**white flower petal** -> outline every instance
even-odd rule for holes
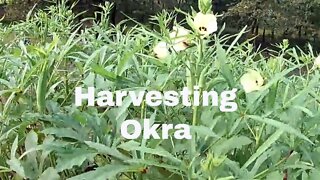
[[[217,31],[218,27],[217,26],[217,19],[215,15],[213,14],[204,14],[201,12],[198,12],[194,18],[193,24],[197,31],[202,35],[207,36]]]
[[[314,64],[315,69],[316,68],[320,68],[320,55],[315,59]]]
[[[210,34],[216,32],[218,29],[217,25],[217,21],[210,21],[208,24],[208,33]]]
[[[168,47],[166,43],[161,41],[162,42],[160,42],[153,48],[153,52],[154,52],[156,57],[160,59],[163,59],[169,56],[170,54]]]
[[[248,70],[248,72],[243,75],[240,79],[240,82],[243,87],[244,91],[247,93],[249,93],[255,91],[261,90],[261,89],[263,85],[264,81],[262,77],[259,72],[258,72],[254,70]]]
[[[174,38],[178,37],[183,38],[188,38],[184,36],[188,36],[190,33],[191,32],[183,27],[174,26],[173,29],[173,30],[170,34],[170,38]]]
[[[182,51],[188,48],[188,45],[187,44],[183,42],[178,42],[180,43],[177,43],[173,45],[173,49],[177,52]]]
[[[173,30],[169,35],[172,41],[173,45],[173,49],[177,52],[184,50],[188,47],[188,41],[189,41],[187,36],[190,34],[190,31],[182,27],[173,26]]]

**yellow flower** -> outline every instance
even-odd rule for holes
[[[320,68],[320,55],[315,59],[314,64],[314,68]]]
[[[172,48],[177,52],[185,50],[189,45],[189,41],[187,36],[190,34],[190,31],[182,27],[173,26],[173,31],[169,34],[171,41],[172,39],[173,44]]]
[[[154,52],[156,57],[160,59],[163,59],[169,56],[170,54],[167,44],[168,43],[166,43],[162,41],[157,44],[156,45],[153,49],[153,53]]]
[[[217,31],[218,27],[217,26],[217,19],[215,15],[210,13],[211,14],[203,14],[202,12],[198,12],[200,13],[197,13],[195,17],[194,16],[193,24],[196,29],[201,35],[206,36],[207,36]]]
[[[244,91],[247,93],[248,93],[259,90],[261,89],[264,82],[263,78],[260,74],[260,73],[254,70],[250,69],[249,69],[247,73],[246,73],[240,78],[240,82],[243,87]]]

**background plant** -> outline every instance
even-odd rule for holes
[[[108,13],[112,7],[108,4],[102,5],[101,20],[93,22],[92,27],[82,28],[74,20],[77,16],[70,11],[68,6],[63,3],[59,6],[51,6],[45,11],[37,11],[25,21],[8,25],[1,24],[0,87],[1,102],[0,107],[0,121],[1,125],[0,142],[0,179],[107,179],[281,179],[288,174],[288,179],[316,179],[319,175],[319,132],[318,127],[320,94],[319,89],[319,70],[309,71],[302,75],[293,72],[313,61],[315,55],[310,45],[307,52],[297,47],[290,49],[287,41],[277,45],[277,50],[268,54],[264,51],[255,50],[250,41],[238,42],[245,32],[245,28],[235,35],[222,35],[224,26],[215,34],[206,39],[201,39],[193,32],[193,46],[182,52],[174,53],[166,60],[159,60],[152,55],[152,49],[159,40],[170,42],[169,33],[170,27],[179,12],[169,13],[164,11],[150,20],[157,26],[157,31],[137,22],[135,26],[127,27],[124,22],[114,26],[110,25]],[[203,90],[215,90],[219,92],[227,89],[238,88],[237,97],[238,111],[230,113],[222,113],[217,108],[205,107],[193,108],[180,105],[173,107],[148,107],[144,104],[140,107],[130,107],[130,99],[125,99],[124,105],[117,108],[109,107],[101,108],[84,106],[79,108],[74,107],[74,89],[78,86],[95,86],[97,91],[107,89],[111,91],[122,90],[179,90],[187,85],[187,70],[192,74],[192,85],[200,85]],[[147,140],[141,139],[129,141],[122,138],[119,129],[122,122],[127,119],[142,119],[149,118],[156,123],[190,123],[195,138],[191,141],[171,139],[167,140]],[[266,81],[263,90],[247,94],[242,89],[239,80],[248,68],[259,70]],[[186,20],[177,23],[188,28]]]

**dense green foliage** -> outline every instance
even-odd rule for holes
[[[260,1],[243,0],[228,11],[228,15],[232,17],[228,20],[236,19],[240,18],[240,21],[236,21],[242,24],[248,24],[252,25],[253,31],[254,33],[259,34],[259,32],[255,32],[254,28],[258,31],[259,28],[268,30],[270,35],[270,32],[288,36],[298,38],[309,37],[311,41],[313,37],[318,37],[318,32],[319,26],[318,19],[320,14],[318,10],[320,6],[320,2],[316,0],[296,0],[292,1],[280,0],[276,1],[272,0]]]
[[[317,50],[320,48],[318,39],[319,35],[318,30],[320,26],[318,20],[320,16],[319,11],[320,5],[318,0],[216,0],[212,2],[215,12],[222,16],[221,27],[223,22],[227,22],[226,33],[236,33],[246,24],[251,30],[249,36],[260,36],[256,40],[258,45],[261,43],[270,46],[270,43],[279,43],[284,38],[288,38],[295,45],[303,46],[310,42]],[[148,23],[149,16],[157,13],[164,9],[169,10],[176,8],[182,9],[186,11],[191,11],[190,7],[197,9],[197,1],[193,0],[76,0],[68,0],[70,4],[74,2],[78,2],[76,7],[72,9],[76,13],[83,11],[87,11],[80,19],[86,16],[93,16],[93,12],[97,10],[96,4],[107,2],[114,2],[115,4],[111,17],[113,23],[117,23],[126,18],[125,14],[133,18],[142,23]],[[9,5],[0,6],[0,16],[4,16],[4,21],[9,22],[24,19],[27,12],[37,4],[35,8],[44,8],[49,1],[55,3],[60,1],[52,0],[47,1],[31,0],[11,0],[5,2]]]
[[[277,45],[277,50],[269,54],[254,49],[250,41],[238,42],[245,29],[233,35],[223,35],[224,27],[207,39],[200,38],[196,33],[192,33],[191,47],[164,60],[160,60],[154,57],[152,49],[159,40],[170,42],[168,35],[171,24],[177,14],[164,11],[150,19],[159,31],[156,31],[136,22],[136,26],[128,28],[122,22],[115,26],[110,25],[108,15],[111,6],[104,6],[100,21],[95,21],[91,27],[83,28],[75,21],[76,15],[63,3],[58,6],[51,6],[45,11],[40,10],[29,16],[26,21],[0,26],[0,179],[78,179],[173,179],[246,179],[281,179],[286,176],[290,179],[318,179],[320,175],[320,148],[319,144],[320,92],[319,86],[320,74],[319,69],[308,69],[302,76],[298,73],[289,75],[293,71],[313,63],[315,55],[310,45],[307,52],[297,48],[290,48],[287,40]],[[199,86],[204,90],[214,89],[219,92],[228,89],[237,88],[237,100],[238,108],[236,112],[224,113],[213,107],[185,107],[179,105],[175,107],[148,107],[144,104],[140,107],[133,107],[129,98],[122,107],[74,107],[74,89],[78,86],[86,87],[94,86],[99,90],[159,90],[179,90],[189,84]],[[148,118],[157,123],[186,123],[192,125],[193,140],[177,140],[172,138],[168,140],[142,139],[128,141],[120,136],[120,123],[127,119],[143,119]],[[248,68],[260,71],[266,82],[261,90],[250,93],[244,93],[239,80]],[[185,20],[179,24],[189,27]]]

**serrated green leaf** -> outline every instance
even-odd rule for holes
[[[196,133],[199,137],[205,137],[209,136],[210,137],[218,138],[220,137],[209,128],[204,126],[191,126],[191,131]]]
[[[22,177],[26,177],[24,168],[21,163],[17,158],[14,158],[9,160],[8,159],[7,163],[10,167],[10,169],[18,174]]]
[[[26,177],[25,175],[25,171],[21,163],[16,157],[15,155],[18,147],[18,137],[17,135],[12,145],[11,150],[11,159],[9,160],[7,160],[7,164],[10,166],[10,170],[14,171],[22,177]]]
[[[136,82],[134,82],[125,77],[121,76],[119,76],[116,74],[108,71],[101,66],[96,64],[92,64],[91,67],[92,71],[97,74],[98,74],[107,79],[110,81],[124,85],[128,85],[135,87],[137,85]]]
[[[269,118],[264,118],[254,115],[247,115],[248,118],[261,122],[265,123],[272,126],[279,128],[279,129],[291,134],[292,134],[296,136],[309,142],[309,143],[314,144],[309,138],[304,135],[299,131],[290,126],[279,121],[274,120]]]
[[[45,135],[46,134],[54,135],[58,137],[70,138],[81,141],[84,141],[84,137],[82,137],[82,135],[70,128],[48,128],[42,131]]]
[[[267,175],[266,180],[275,180],[279,179],[279,180],[283,179],[284,175],[285,174],[277,171],[275,172],[271,172],[271,173]]]
[[[242,167],[242,169],[246,168],[262,154],[269,148],[270,148],[272,144],[278,140],[283,133],[285,131],[278,129],[280,130],[278,130],[267,139],[256,151],[246,162]]]
[[[218,44],[217,47],[217,55],[218,67],[222,75],[226,80],[230,88],[233,88],[236,84],[234,80],[234,77],[230,67],[229,64],[226,63],[227,59],[227,55],[225,50],[224,50],[220,44]]]
[[[127,151],[142,151],[143,153],[147,153],[149,154],[161,156],[169,159],[176,162],[180,162],[182,161],[178,159],[171,154],[167,151],[159,147],[159,146],[154,149],[149,148],[145,147],[141,147],[140,145],[141,144],[134,141],[130,141],[128,142],[120,145],[117,147]]]
[[[63,171],[64,170],[73,168],[73,166],[78,166],[82,165],[85,160],[91,160],[98,154],[91,151],[83,149],[75,149],[68,153],[60,154],[59,153],[59,157],[57,160],[56,170],[59,172]]]
[[[68,179],[69,180],[94,180],[105,180],[109,178],[113,178],[118,174],[124,172],[133,172],[138,171],[141,167],[134,166],[122,165],[112,164],[114,165],[108,165],[101,167],[97,168],[96,170],[78,175]]]
[[[252,143],[252,140],[245,136],[234,136],[229,139],[221,139],[218,143],[213,146],[212,151],[214,152],[215,156],[218,156],[226,154],[231,150],[234,149],[241,148],[241,147],[249,144]]]
[[[38,180],[60,180],[60,177],[58,173],[54,168],[50,167],[46,169],[41,175]]]
[[[25,174],[28,178],[33,179],[35,179],[37,176],[39,169],[38,171],[37,153],[34,149],[36,149],[38,144],[38,137],[36,133],[32,130],[26,135],[25,146],[26,152],[28,152],[26,156],[27,156],[27,160],[23,164],[25,168]]]
[[[27,135],[25,141],[25,150],[28,151],[29,151],[36,148],[38,144],[38,136],[32,129]],[[28,153],[27,157],[36,161],[36,152],[31,152],[29,153]]]
[[[12,159],[16,157],[15,155],[18,147],[18,137],[17,135],[12,145],[11,150],[11,157],[10,155],[11,159]]]
[[[119,152],[117,149],[111,148],[102,144],[89,141],[85,141],[86,144],[90,147],[98,151],[98,153],[100,153],[112,156],[113,157],[123,160],[127,160],[128,158],[128,157]]]

